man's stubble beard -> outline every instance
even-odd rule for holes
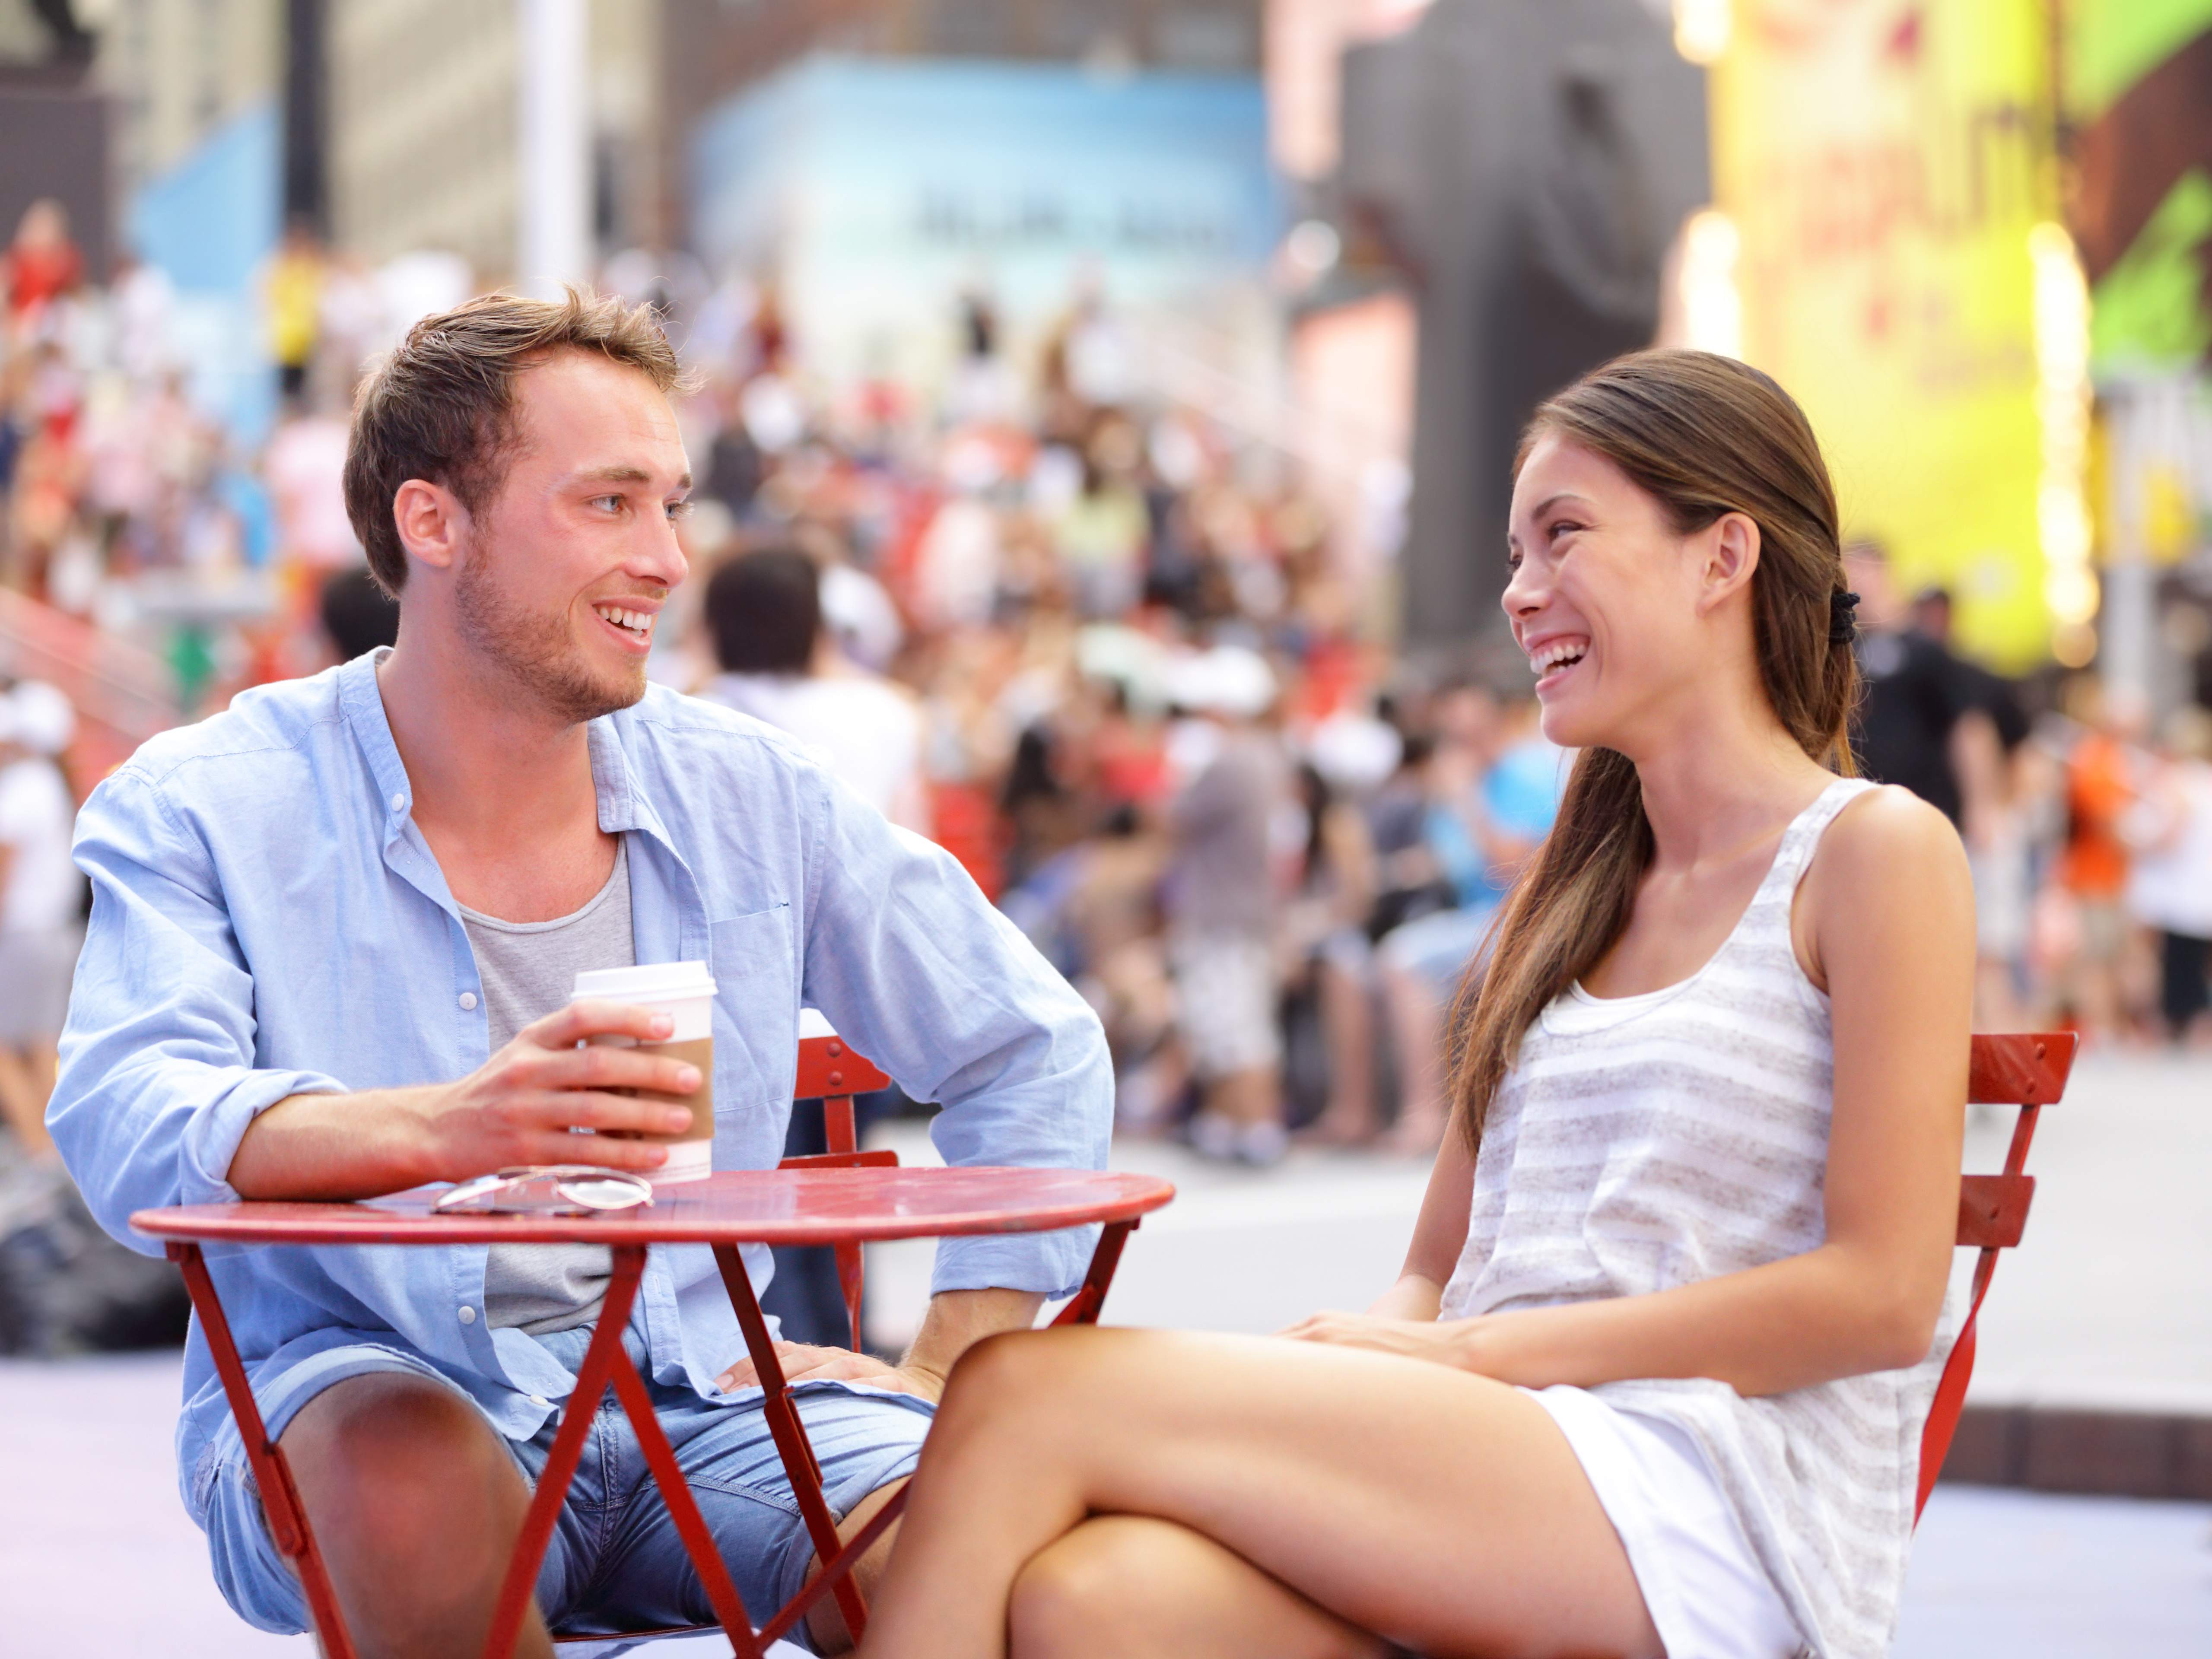
[[[513,602],[501,589],[481,549],[472,547],[465,552],[454,586],[455,615],[460,635],[473,652],[521,696],[567,725],[580,724],[636,703],[643,696],[647,682],[642,663],[628,675],[595,676],[581,659],[580,646],[568,631],[566,613],[536,614]]]

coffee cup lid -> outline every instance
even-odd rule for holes
[[[579,971],[576,977],[571,1000],[591,999],[617,1001],[646,1001],[714,995],[717,988],[706,963],[695,961]]]

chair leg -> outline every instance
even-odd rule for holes
[[[167,1244],[167,1255],[179,1267],[207,1340],[253,1473],[274,1543],[293,1562],[300,1577],[317,1637],[326,1659],[355,1659],[355,1649],[283,1449],[269,1435],[198,1243],[177,1242]]]
[[[1054,1327],[1097,1323],[1127,1237],[1139,1224],[1134,1220],[1109,1224],[1104,1227],[1083,1283],[1077,1293],[1052,1322]]]

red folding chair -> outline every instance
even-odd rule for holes
[[[1956,1245],[1978,1249],[1969,1310],[1939,1382],[1922,1440],[1916,1519],[1925,1506],[1955,1434],[1975,1359],[1977,1316],[1992,1278],[1999,1251],[2021,1243],[2036,1182],[2023,1169],[2041,1107],[2059,1102],[2068,1080],[2080,1040],[2075,1032],[1975,1036],[1972,1040],[1968,1102],[1972,1104],[2011,1105],[2020,1109],[2002,1172],[1996,1175],[1962,1176]]]

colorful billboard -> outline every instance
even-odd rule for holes
[[[2059,214],[2051,154],[2048,26],[2042,0],[1736,0],[1726,50],[1715,65],[1711,86],[1716,200],[1736,227],[1743,356],[1776,375],[1808,409],[1834,467],[1848,532],[1882,541],[1907,587],[1941,583],[1954,591],[1960,647],[2008,670],[2027,667],[2049,653],[2055,607],[2078,625],[2095,602],[2079,501],[2080,408],[2038,407],[2055,348],[2038,335],[2039,312],[2062,323],[2070,252],[2051,225]]]

